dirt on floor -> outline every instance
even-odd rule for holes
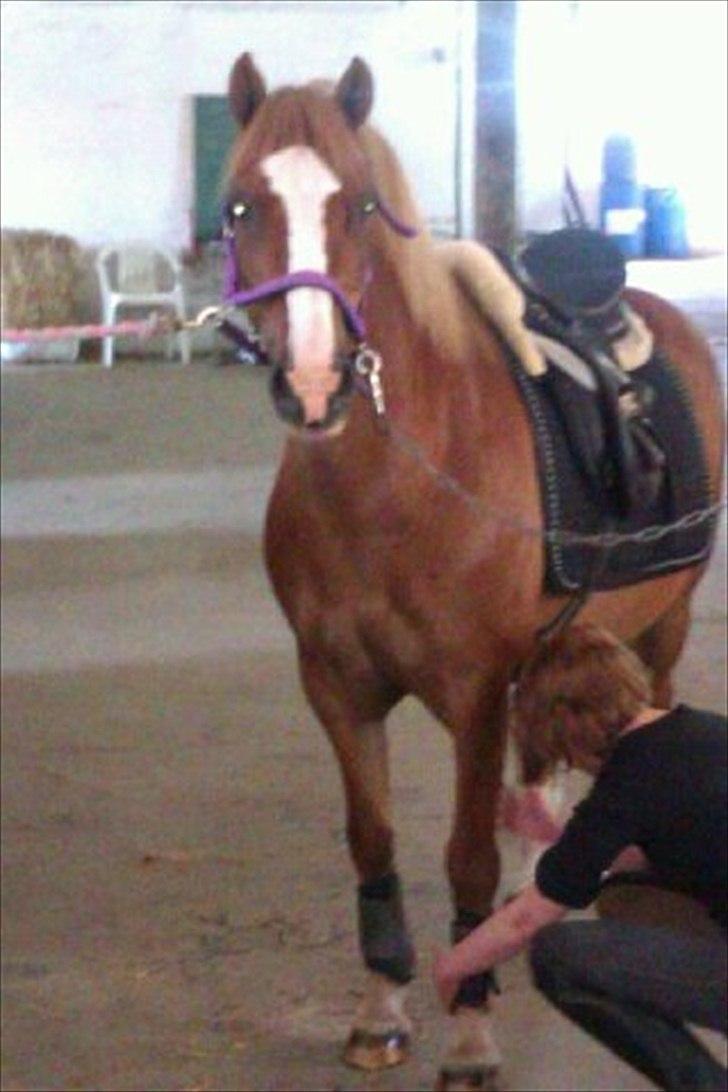
[[[452,801],[450,747],[442,730],[412,701],[392,716],[394,795],[401,875],[421,966],[409,1003],[416,1029],[413,1057],[401,1068],[370,1077],[348,1070],[339,1057],[363,981],[357,949],[353,876],[347,855],[339,779],[329,748],[299,690],[291,637],[271,597],[260,557],[261,522],[282,440],[269,408],[264,371],[199,362],[188,368],[123,363],[110,373],[89,367],[8,372],[4,375],[3,672],[3,1087],[7,1090],[183,1090],[187,1092],[315,1090],[410,1090],[431,1088],[446,1028],[428,979],[431,950],[447,936],[450,906],[441,862]],[[650,1085],[546,1006],[530,987],[522,959],[504,967],[496,1024],[504,1056],[503,1087],[515,1090],[646,1090]],[[725,532],[697,599],[694,628],[678,677],[681,698],[725,710]]]

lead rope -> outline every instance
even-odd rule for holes
[[[557,529],[548,531],[513,516],[508,516],[495,511],[479,498],[466,489],[448,473],[435,466],[419,445],[390,422],[387,432],[393,443],[411,459],[434,480],[469,507],[475,517],[488,519],[503,527],[546,542],[563,545],[579,545],[589,548],[608,550],[627,543],[647,543],[657,541],[669,534],[690,529],[717,517],[726,506],[726,502],[719,502],[689,513],[672,523],[650,525],[636,532],[620,532],[586,533]]]
[[[111,336],[137,336],[144,340],[159,334],[168,334],[173,333],[185,325],[165,315],[154,312],[148,319],[123,321],[113,324],[99,325],[87,324],[83,325],[53,326],[38,328],[3,328],[0,332],[0,341],[11,343],[38,343],[62,340],[88,340],[99,339]]]

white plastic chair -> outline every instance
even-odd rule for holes
[[[102,249],[97,256],[96,264],[100,285],[104,325],[115,323],[119,307],[149,308],[150,312],[163,308],[172,309],[180,320],[184,321],[186,316],[180,264],[175,257],[164,249],[144,243],[114,244]],[[190,363],[191,355],[190,335],[188,331],[178,331],[180,355],[185,366]],[[103,338],[102,364],[106,367],[113,366],[114,336]],[[172,357],[174,350],[174,333],[170,336],[168,356]]]

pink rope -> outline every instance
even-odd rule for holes
[[[153,315],[150,319],[125,321],[110,325],[88,325],[38,328],[19,328],[1,329],[0,340],[4,342],[42,342],[69,339],[85,340],[113,336],[137,336],[143,339],[162,333],[172,333],[176,327],[174,321],[167,316]]]

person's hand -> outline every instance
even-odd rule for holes
[[[498,800],[497,823],[514,834],[540,844],[551,844],[560,838],[563,825],[551,811],[541,788],[537,786],[531,786],[518,790],[503,786]]]
[[[433,963],[433,978],[441,1003],[447,1012],[452,1012],[454,1002],[461,980],[459,975],[453,973],[450,967],[450,951],[445,949],[439,949],[435,951]]]

